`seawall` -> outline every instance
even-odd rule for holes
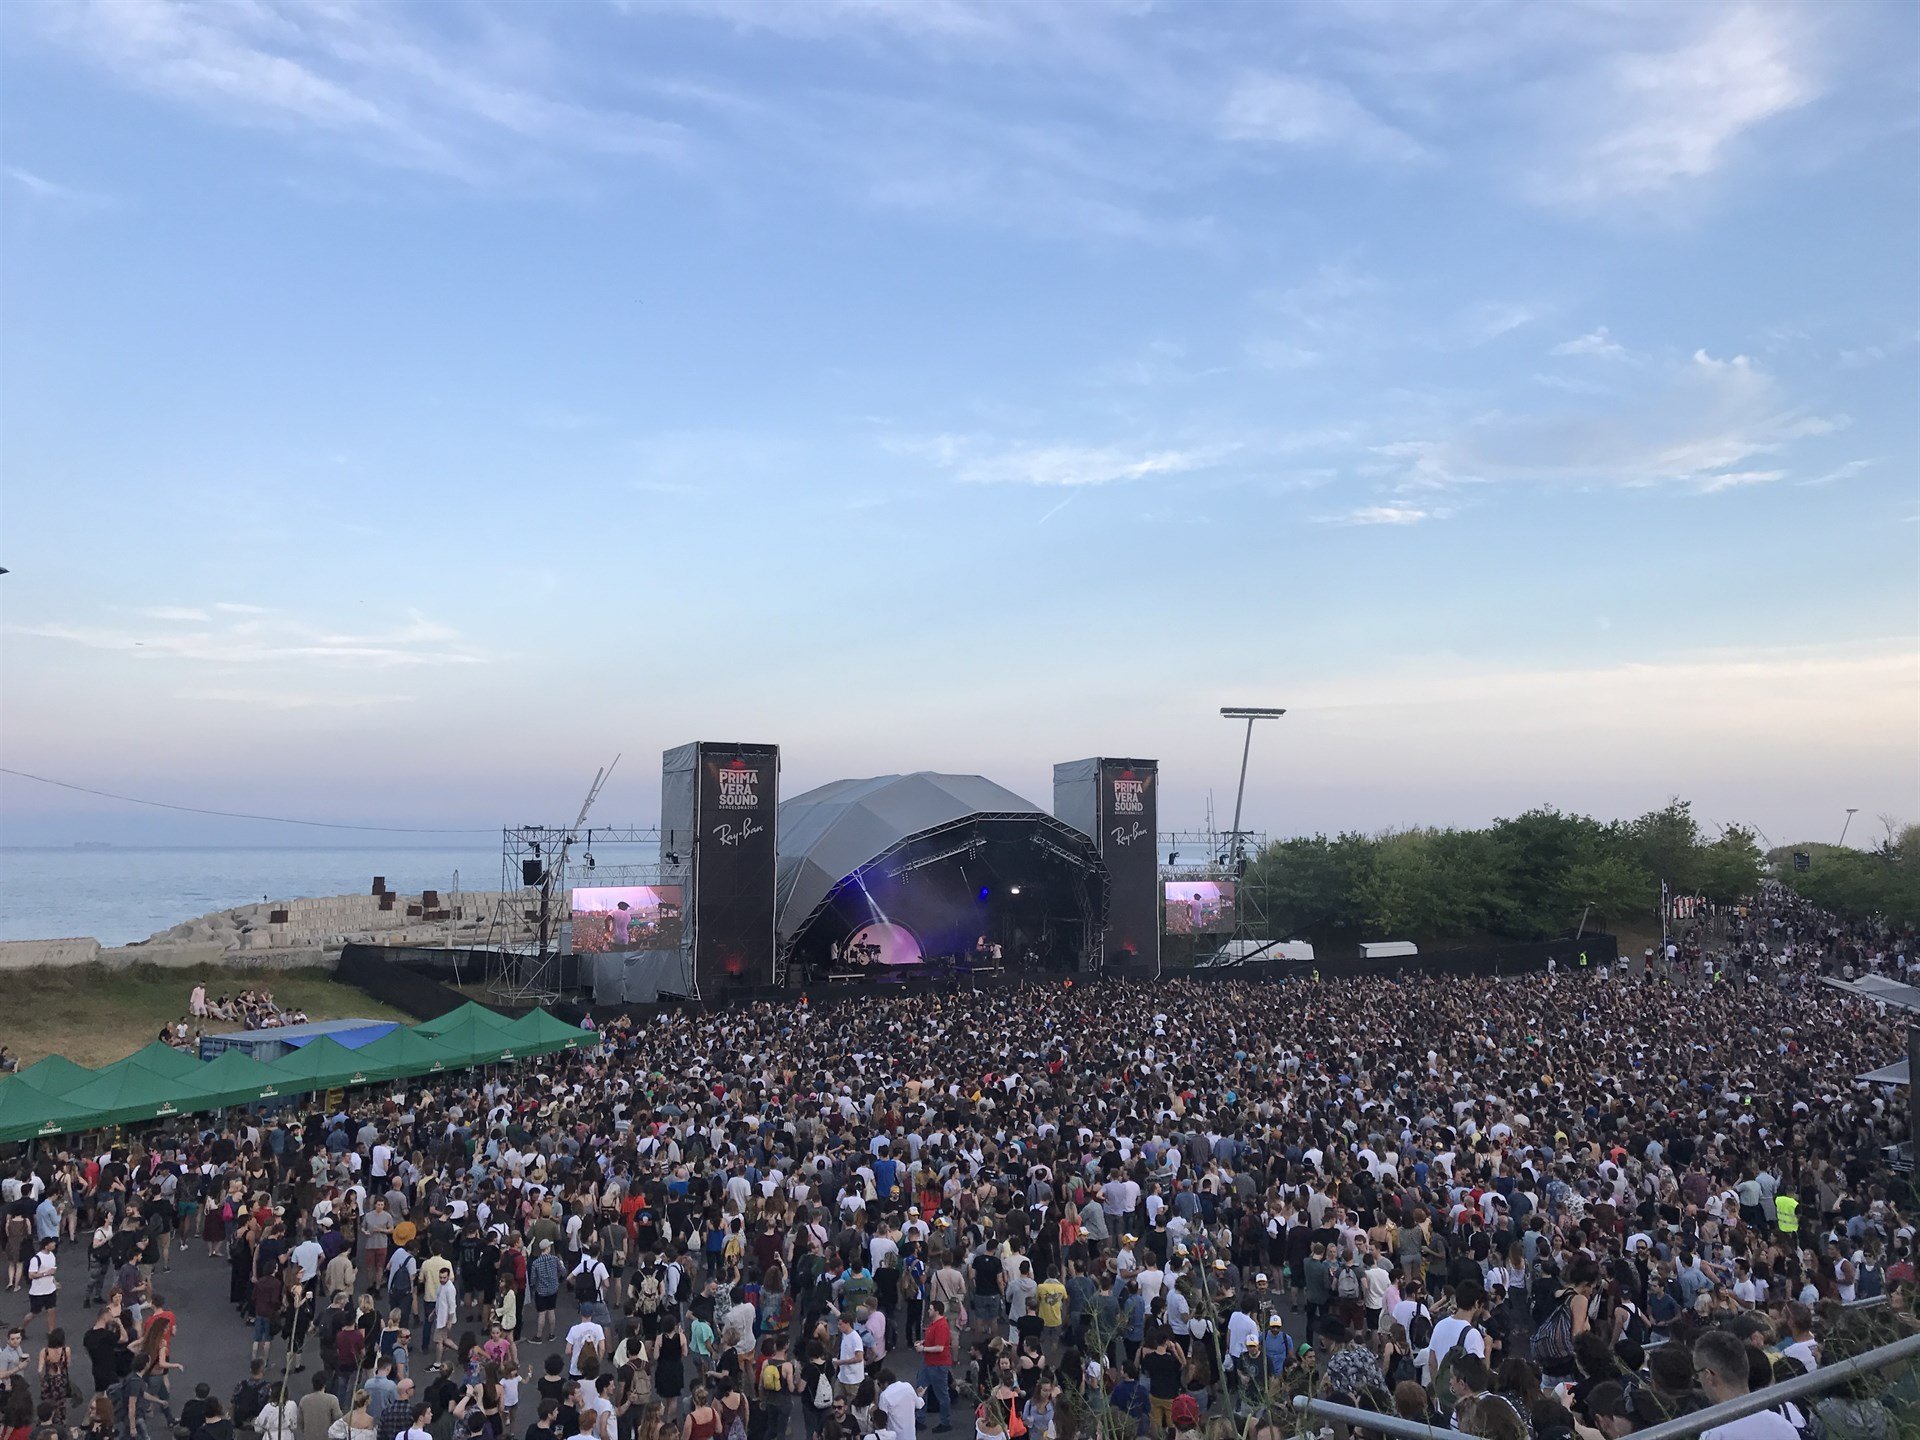
[[[113,969],[142,964],[176,969],[209,964],[275,969],[333,967],[346,944],[407,945],[477,949],[525,938],[530,929],[522,910],[526,896],[467,891],[459,896],[350,895],[261,902],[204,914],[127,946],[106,947],[90,936],[0,942],[0,972],[101,964]]]

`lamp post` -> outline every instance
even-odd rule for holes
[[[1248,760],[1254,724],[1260,719],[1276,719],[1287,713],[1284,708],[1266,707],[1221,707],[1221,717],[1234,720],[1245,719],[1247,723],[1230,843],[1230,852],[1236,873],[1243,857],[1240,827]]]
[[[1847,831],[1850,826],[1852,816],[1857,812],[1858,807],[1846,807],[1846,817],[1838,844],[1839,847],[1843,847]]]

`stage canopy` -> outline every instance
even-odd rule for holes
[[[980,776],[922,772],[837,781],[783,801],[779,810],[779,863],[776,893],[778,939],[786,953],[811,960],[867,923],[883,919],[906,925],[919,937],[927,959],[963,948],[981,933],[1014,948],[1044,947],[1052,959],[1096,953],[1108,903],[1108,873],[1089,838],[1013,792]]]

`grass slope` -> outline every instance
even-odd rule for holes
[[[264,988],[283,1009],[303,1009],[311,1019],[366,1018],[410,1022],[412,1018],[337,980],[326,970],[240,971],[208,966],[174,970],[142,965],[120,970],[89,966],[16,972],[6,977],[6,1003],[0,1009],[0,1040],[25,1065],[54,1052],[92,1068],[121,1059],[157,1037],[161,1025],[187,1015],[190,992],[197,981],[206,983],[210,997]],[[211,1021],[210,1031],[238,1028]]]

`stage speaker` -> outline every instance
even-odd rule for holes
[[[1102,969],[1146,978],[1159,976],[1161,944],[1160,893],[1157,840],[1157,760],[1101,757],[1054,765],[1054,817],[1090,836],[1106,865],[1111,883],[1107,927],[1098,947]]]
[[[523,885],[531,887],[542,883],[545,873],[542,862],[536,859],[523,860],[522,868]]]
[[[664,752],[662,762],[661,832],[667,837],[668,864],[682,881],[683,930],[692,961],[693,992],[704,1004],[716,1004],[742,987],[771,985],[776,962],[775,899],[778,812],[779,748],[770,744],[696,742]],[[685,867],[675,864],[674,855],[686,857]]]

